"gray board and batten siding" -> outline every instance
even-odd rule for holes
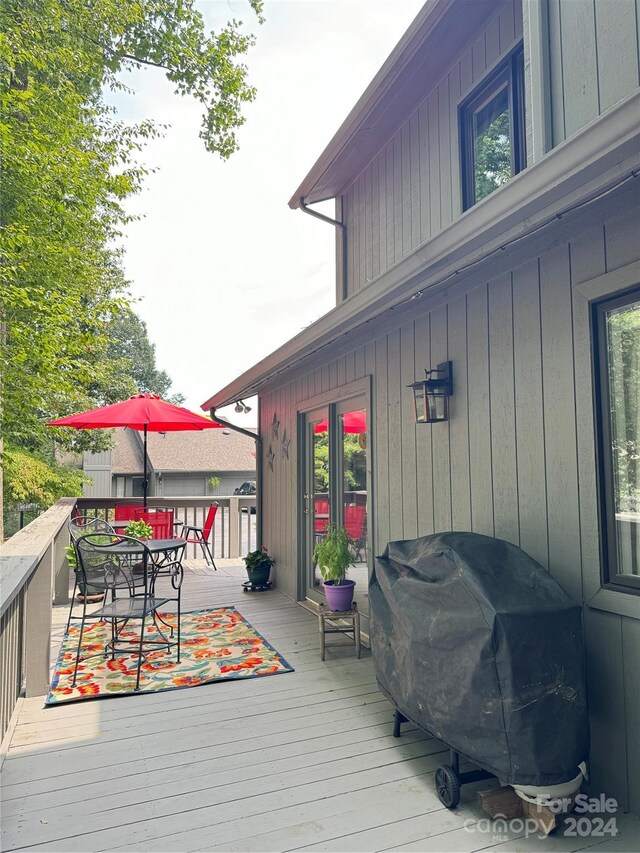
[[[462,214],[458,120],[458,106],[494,67],[524,38],[526,55],[537,46],[527,44],[533,37],[533,22],[526,17],[523,28],[522,0],[502,0],[486,18],[475,40],[460,51],[438,79],[424,81],[425,99],[342,194],[338,202],[338,216],[346,223],[347,265],[346,297],[388,270]],[[548,70],[540,77],[547,90],[546,105],[549,124],[547,149],[563,142],[638,88],[640,76],[640,0],[547,0],[543,57],[548,57]],[[531,124],[532,107],[531,66],[525,58],[528,163],[533,162],[535,155]]]
[[[305,597],[298,578],[297,503],[299,463],[296,443],[298,414],[317,400],[337,399],[370,385],[369,439],[372,457],[371,556],[382,552],[387,542],[450,529],[475,531],[514,542],[550,570],[575,601],[590,605],[584,611],[592,728],[591,769],[595,784],[635,812],[640,812],[640,694],[638,689],[640,650],[640,597],[599,590],[599,549],[592,377],[588,303],[590,282],[597,281],[599,297],[640,283],[640,245],[636,218],[637,198],[634,190],[619,194],[615,216],[610,199],[599,211],[576,219],[572,237],[560,225],[538,253],[526,254],[520,245],[517,263],[494,274],[481,268],[455,287],[372,322],[366,329],[315,355],[312,368],[264,389],[260,399],[261,432],[271,438],[273,414],[292,440],[288,459],[278,452],[278,439],[265,440],[265,452],[273,445],[273,471],[264,461],[263,500],[265,543],[276,558],[277,587],[293,597]],[[425,368],[444,360],[452,360],[454,388],[449,423],[416,426],[409,385]]]
[[[83,452],[83,471],[89,479],[91,480],[83,485],[83,494],[85,497],[108,496],[112,494],[112,458],[111,449],[97,453]]]
[[[298,511],[302,411],[364,392],[369,394],[368,446],[373,467],[369,500],[369,563],[391,541],[450,529],[469,530],[513,541],[546,567],[577,602],[583,603],[592,740],[592,788],[617,798],[621,806],[640,814],[640,597],[601,588],[590,302],[640,285],[640,245],[637,180],[611,188],[638,151],[625,148],[616,164],[599,148],[603,171],[610,169],[603,195],[553,222],[433,286],[434,269],[480,253],[472,226],[480,217],[480,208],[462,214],[458,122],[460,104],[522,39],[524,43],[528,165],[532,167],[482,205],[486,214],[513,199],[509,212],[526,233],[537,191],[551,195],[561,185],[566,195],[552,202],[570,210],[574,191],[586,200],[590,180],[597,184],[583,143],[611,139],[625,104],[638,103],[640,0],[523,0],[492,3],[472,38],[434,74],[419,78],[424,89],[365,164],[358,166],[337,193],[338,213],[346,224],[347,280],[331,345],[322,345],[330,333],[319,319],[316,345],[260,386],[260,430],[264,440],[262,508],[266,544],[275,558],[277,587],[293,597],[305,598]],[[416,426],[408,386],[428,368],[452,360],[454,390],[448,423]],[[391,292],[410,277],[413,294],[426,282],[419,299],[384,303],[383,287]],[[279,451],[284,430],[291,441],[288,457]],[[599,124],[595,122],[609,110],[617,111]],[[489,243],[494,220],[486,224]],[[274,414],[280,435],[273,435]],[[538,162],[554,147],[546,163]]]

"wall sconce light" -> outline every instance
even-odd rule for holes
[[[448,421],[448,398],[452,393],[452,365],[451,361],[439,363],[435,369],[425,371],[425,378],[410,385],[413,391],[414,399],[416,423],[430,423]]]
[[[242,400],[238,400],[233,410],[237,413],[248,413],[251,411],[251,407],[247,405]]]

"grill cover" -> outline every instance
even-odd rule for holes
[[[551,575],[521,549],[505,541],[467,532],[446,532],[412,540],[391,542],[377,560],[370,585],[371,644],[378,686],[405,717],[509,784],[544,786],[572,780],[578,773],[578,764],[588,756],[589,739],[580,606],[575,605]]]

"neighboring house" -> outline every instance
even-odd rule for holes
[[[255,464],[256,458],[255,442],[245,436],[225,428],[199,431],[185,431],[148,434],[149,482],[149,496],[161,497],[228,496],[244,482],[256,478]],[[119,429],[115,431],[115,443],[113,449],[104,453],[84,455],[84,469],[94,482],[85,488],[85,495],[92,497],[137,497],[142,495],[143,449],[142,434],[135,430]],[[217,477],[220,481],[216,487],[210,484],[211,477]]]
[[[213,397],[202,408],[213,409],[257,393],[260,405],[263,540],[276,560],[277,587],[295,599],[322,600],[309,556],[322,515],[342,522],[348,507],[366,500],[367,571],[388,542],[451,529],[474,531],[514,542],[548,568],[574,600],[583,604],[592,741],[591,786],[617,798],[621,806],[640,813],[640,575],[638,548],[638,475],[623,456],[638,446],[638,312],[640,308],[640,101],[638,55],[638,3],[590,0],[429,0],[293,196],[290,207],[336,198],[337,306]],[[447,422],[416,424],[411,383],[448,360],[452,363],[453,387]],[[341,427],[363,410],[368,423],[355,442]],[[627,356],[621,357],[620,322],[636,329]]]

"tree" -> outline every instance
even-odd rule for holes
[[[512,176],[511,145],[509,126],[509,114],[508,110],[498,115],[475,140],[474,146],[475,166],[475,201],[479,201],[510,180]]]
[[[607,332],[610,409],[611,447],[613,461],[616,512],[640,512],[640,302],[635,302],[609,314],[607,318]]]
[[[73,452],[66,455],[73,461],[82,450],[106,449],[111,446],[113,430],[60,430],[55,432],[49,429],[41,441],[36,443],[31,439],[28,450],[19,449],[8,443],[4,453],[4,482],[0,483],[6,515],[5,532],[11,535],[17,527],[17,510],[26,505],[39,512],[61,497],[81,495],[83,483],[90,482],[76,465],[61,464],[55,455],[54,445],[62,446]],[[104,384],[98,380],[88,385],[88,392],[92,399],[106,404],[124,399],[139,390],[154,393],[177,404],[183,401],[183,395],[166,395],[172,381],[166,372],[157,369],[155,362],[155,346],[149,341],[145,323],[128,308],[124,308],[107,324],[108,346],[105,354],[107,371]],[[83,406],[78,405],[69,411],[81,410]]]
[[[128,303],[120,255],[115,242],[129,219],[122,203],[139,189],[146,173],[135,157],[148,138],[160,131],[147,122],[127,127],[101,97],[104,88],[123,89],[120,73],[135,64],[161,68],[180,94],[194,97],[203,106],[202,138],[207,149],[226,158],[238,147],[235,129],[243,123],[242,105],[256,97],[241,59],[253,43],[253,35],[243,33],[241,21],[232,20],[218,32],[207,33],[192,0],[0,0],[0,152],[3,164],[3,205],[0,214],[0,358],[2,431],[0,441],[40,453],[48,440],[43,422],[52,417],[103,403],[114,386],[108,355],[110,325]],[[262,0],[247,0],[261,22]]]
[[[163,370],[157,370],[155,359],[155,345],[149,341],[146,324],[131,310],[124,307],[111,321],[108,328],[109,342],[107,349],[107,358],[120,368],[118,372],[123,382],[122,393],[118,394],[113,402],[124,398],[135,391],[155,393],[172,403],[179,405],[184,401],[184,396],[180,394],[168,395],[171,384],[170,376]]]
[[[6,535],[13,535],[17,528],[17,511],[11,517],[10,512],[24,506],[40,510],[51,505],[62,496],[78,496],[82,494],[82,484],[88,480],[82,471],[72,465],[53,465],[35,455],[7,446],[4,451],[3,468],[4,508],[8,511],[5,526]]]
[[[122,202],[139,189],[146,170],[135,163],[135,154],[157,130],[146,122],[128,128],[101,99],[102,87],[123,88],[118,74],[133,63],[161,67],[180,94],[194,97],[204,105],[202,137],[207,148],[227,158],[238,146],[234,131],[243,121],[241,105],[255,97],[255,90],[246,83],[246,67],[237,60],[253,45],[253,36],[241,33],[241,22],[233,20],[217,33],[205,34],[202,16],[188,0],[1,0],[3,31],[0,35],[0,78],[3,86],[0,138],[3,160],[2,254],[0,319],[4,341],[0,365],[2,376],[3,435],[31,444],[43,435],[39,423],[66,410],[83,396],[88,408],[87,384],[100,385],[105,376],[106,330],[110,319],[126,302],[126,285],[114,241],[128,220]],[[248,0],[260,17],[262,0]]]
[[[352,491],[360,489],[366,489],[366,453],[360,446],[357,434],[343,434],[342,439],[342,465],[343,491]],[[328,493],[330,482],[329,447],[329,436],[328,431],[314,435],[313,455],[314,465],[314,488],[317,493]]]

